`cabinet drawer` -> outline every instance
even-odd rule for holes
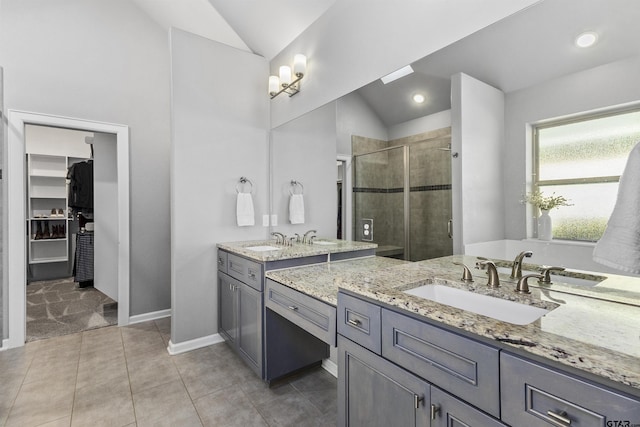
[[[336,311],[335,307],[317,300],[302,293],[287,287],[267,278],[265,302],[265,306],[328,344],[336,346]]]
[[[444,389],[496,417],[500,418],[499,379],[499,353],[497,349],[426,323],[382,308],[382,356],[411,371],[435,385]]]
[[[566,374],[503,352],[500,357],[502,401],[502,420],[511,425],[544,426],[562,426],[575,425],[583,427],[604,426],[610,421],[627,421],[632,425],[640,421],[640,401],[597,386]]]
[[[262,264],[228,253],[227,269],[227,273],[231,276],[245,283],[259,291],[263,291],[263,277]]]
[[[217,252],[217,266],[218,270],[227,273],[228,269],[228,253],[219,249]]]
[[[339,292],[338,297],[337,324],[337,332],[355,342],[377,354],[381,354],[381,308],[375,305]]]

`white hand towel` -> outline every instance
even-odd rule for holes
[[[237,225],[239,226],[253,226],[255,223],[253,202],[251,193],[237,193],[237,207],[236,205]]]
[[[289,211],[289,219],[291,224],[304,224],[305,220],[304,201],[302,194],[294,194],[290,196]]]
[[[632,149],[620,181],[616,203],[602,238],[597,242],[593,256],[594,261],[604,265],[630,273],[640,274],[640,142]]]

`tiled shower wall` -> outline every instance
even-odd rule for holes
[[[364,218],[374,219],[374,242],[381,246],[391,246],[400,247],[404,246],[404,181],[403,146],[409,146],[410,212],[410,260],[415,261],[452,254],[452,241],[448,233],[448,222],[451,218],[451,176],[450,127],[388,142],[355,136],[352,137],[353,154],[357,156],[355,161],[354,194],[354,222],[356,239],[361,240],[362,232],[359,219]],[[389,147],[400,147],[396,149],[375,153],[369,152]],[[356,155],[367,152],[371,153],[361,156]]]

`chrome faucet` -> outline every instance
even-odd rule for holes
[[[310,230],[306,232],[305,232],[302,239],[302,243],[310,243],[308,239],[309,234],[318,232],[316,231],[318,230]]]
[[[487,286],[492,288],[496,288],[500,287],[499,277],[495,263],[491,261],[486,260],[476,262],[476,267],[482,270],[486,268],[488,276]]]
[[[276,237],[276,244],[284,244],[286,239],[286,236],[283,234],[279,232],[272,232],[271,235]]]
[[[522,277],[522,261],[524,257],[531,257],[533,253],[530,251],[524,251],[517,255],[512,265],[512,269],[511,276],[509,276],[513,279],[518,279]]]

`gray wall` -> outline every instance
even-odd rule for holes
[[[519,203],[526,191],[527,182],[531,180],[531,139],[530,124],[546,119],[563,117],[624,104],[640,101],[640,58],[637,57],[608,64],[571,75],[566,76],[515,92],[506,95],[506,106],[505,147],[502,166],[504,170],[504,194],[505,238],[510,239],[521,239],[527,237],[527,227],[525,206]]]
[[[166,34],[128,0],[60,0],[53,2],[45,0],[2,0],[2,13],[0,17],[0,60],[5,76],[5,108],[128,125],[130,130],[131,264],[130,315],[170,308],[169,184],[169,127],[170,117],[169,82],[169,54]]]
[[[379,118],[358,93],[355,91],[340,98],[336,102],[337,145],[337,153],[343,155],[352,156],[352,135],[356,135],[376,139],[388,141],[389,137],[387,129]]]
[[[266,238],[268,229],[262,226],[262,214],[268,213],[268,118],[269,98],[266,93],[267,62],[264,58],[178,30],[172,29],[171,34],[172,115],[171,170],[171,239],[172,323],[171,342],[176,344],[217,333],[217,282],[216,243],[223,242]],[[242,175],[253,181],[256,225],[251,227],[237,227],[235,214],[236,198],[236,185]]]
[[[278,225],[273,229],[291,236],[295,233],[302,234],[308,230],[315,229],[319,238],[335,238],[337,226],[336,159],[336,103],[332,102],[290,122],[272,130],[272,212],[278,215]],[[301,181],[304,187],[305,223],[293,225],[289,222],[288,208],[290,196],[289,192],[291,180]]]

